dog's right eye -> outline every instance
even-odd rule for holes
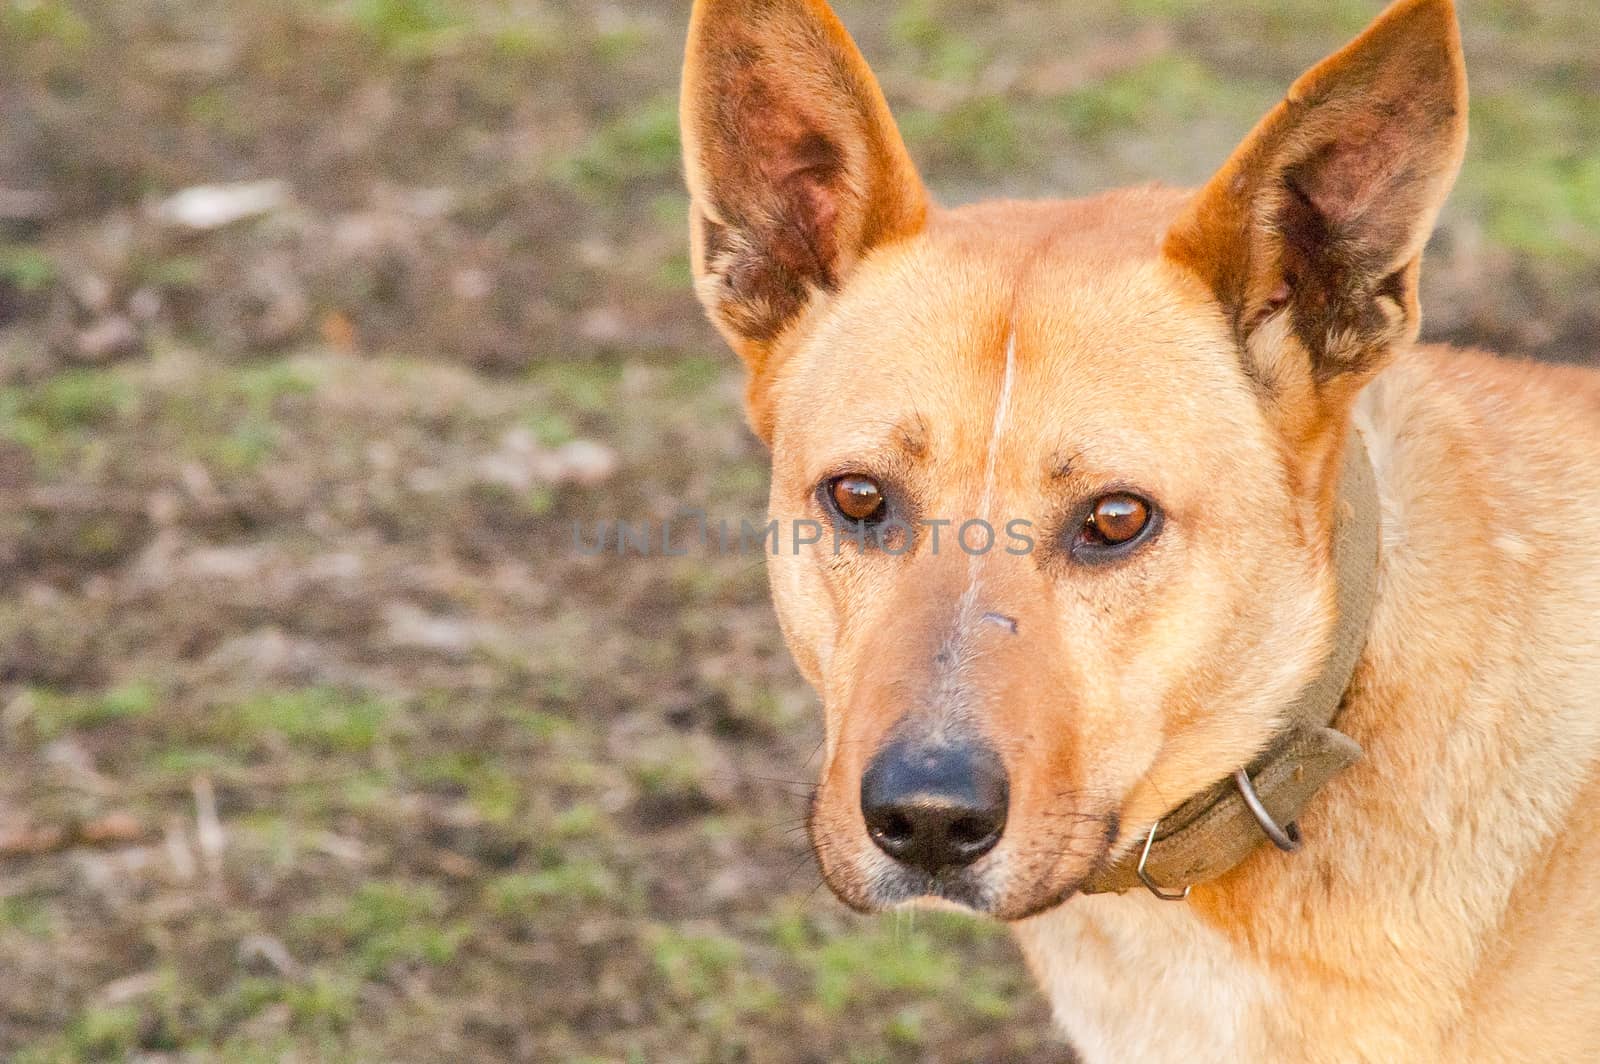
[[[1134,540],[1149,524],[1151,513],[1150,505],[1144,499],[1125,493],[1116,493],[1097,500],[1086,518],[1084,531],[1086,539],[1094,545],[1119,546]]]
[[[881,520],[886,509],[886,503],[880,485],[870,477],[852,474],[834,478],[829,485],[826,494],[836,512],[847,521],[864,524],[871,524]]]

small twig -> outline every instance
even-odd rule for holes
[[[214,885],[220,885],[223,871],[223,857],[226,846],[226,837],[217,813],[214,788],[209,777],[199,776],[194,779],[192,786],[196,809],[196,839],[207,871]]]

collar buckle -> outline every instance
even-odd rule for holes
[[[1180,901],[1187,900],[1193,885],[1185,885],[1181,891],[1170,891],[1163,888],[1154,881],[1146,871],[1146,865],[1161,821],[1157,820],[1151,827],[1147,836],[1136,870],[1137,877],[1154,896],[1165,901]]]

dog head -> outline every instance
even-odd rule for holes
[[[810,825],[825,879],[846,903],[868,910],[933,896],[1015,920],[1067,899],[1099,864],[1122,855],[1165,810],[1249,760],[1273,736],[1281,710],[1321,666],[1334,621],[1329,529],[1353,397],[1418,327],[1417,278],[1421,252],[1465,150],[1465,73],[1449,0],[1401,0],[1354,42],[1304,75],[1199,192],[1140,188],[1072,202],[937,209],[926,194],[868,67],[823,0],[697,0],[691,27],[682,108],[696,288],[713,321],[749,367],[748,418],[773,453],[770,517],[834,530],[770,560],[774,601],[794,658],[825,703],[825,758]]]

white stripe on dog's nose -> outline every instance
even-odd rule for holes
[[[987,457],[984,486],[979,516],[988,519],[997,468],[998,451],[1008,417],[1015,372],[1015,361],[1017,338],[1015,328],[1011,328],[1007,341],[1003,380],[994,415]]]
[[[980,567],[989,552],[969,552],[966,585],[956,604],[951,627],[945,635],[935,659],[934,679],[928,702],[936,711],[936,723],[929,726],[939,729],[967,712],[974,693],[967,681],[967,668],[975,650],[977,627],[985,622],[985,611],[979,607],[981,586]],[[1008,419],[1015,373],[1016,333],[1013,327],[1008,333],[1003,376],[993,418],[979,508],[974,517],[990,521],[999,454]],[[1004,616],[1010,627],[1000,622],[1001,614],[990,614],[998,619],[987,621],[1016,634],[1015,621]]]
[[[998,454],[1009,415],[1015,371],[1017,337],[1014,325],[1008,333],[1003,378],[992,422],[991,434],[987,451],[983,489],[976,517],[988,521],[993,525],[991,510],[998,465]],[[988,552],[974,553],[969,556],[967,586],[960,600],[956,621],[957,633],[962,632],[977,619],[974,614],[980,584],[979,567]]]
[[[940,666],[936,683],[937,702],[949,712],[962,705],[971,694],[964,682],[964,673],[974,651],[975,629],[986,620],[979,605],[981,586],[981,566],[990,551],[969,553],[966,585],[958,601],[951,629],[939,654]],[[1017,336],[1013,326],[1008,333],[1003,376],[993,418],[985,468],[983,488],[976,517],[994,524],[991,512],[998,467],[998,455],[1008,422],[1015,371]],[[1016,634],[1015,621],[1008,630]]]

